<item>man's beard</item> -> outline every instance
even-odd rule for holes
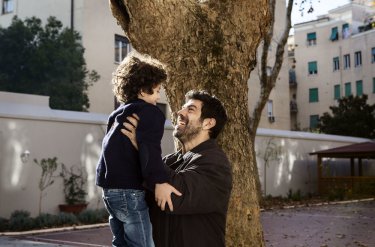
[[[185,143],[190,141],[196,137],[200,132],[202,130],[202,126],[197,126],[195,127],[190,125],[188,120],[186,123],[186,124],[182,130],[180,130],[177,128],[174,129],[173,133],[174,137],[175,137],[181,141],[179,142]]]

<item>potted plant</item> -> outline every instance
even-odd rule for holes
[[[62,164],[62,168],[60,176],[63,180],[65,201],[67,203],[59,205],[59,209],[63,212],[67,212],[77,214],[79,213],[87,207],[87,203],[85,197],[87,193],[85,189],[85,185],[87,180],[87,175],[82,168],[74,166],[70,167],[68,170],[64,164]]]

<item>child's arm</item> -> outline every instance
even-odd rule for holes
[[[177,195],[177,196],[181,196],[182,194],[172,186],[168,183],[156,183],[155,186],[155,200],[160,208],[164,211],[165,209],[165,204],[167,203],[170,211],[173,211],[173,206],[171,198],[171,194],[173,193]],[[136,139],[136,129],[138,125],[139,120],[140,120],[138,115],[133,113],[131,117],[127,117],[128,122],[124,122],[123,124],[125,128],[126,129],[120,129],[122,133],[129,138],[134,147],[138,150],[138,145]]]
[[[164,164],[162,160],[161,144],[161,140],[163,136],[164,130],[165,119],[164,115],[157,106],[148,104],[137,111],[139,119],[135,134],[136,134],[136,142],[138,147],[140,164],[141,165],[142,175],[146,183],[146,188],[154,192],[155,183],[165,183],[169,181],[169,177],[164,169]]]

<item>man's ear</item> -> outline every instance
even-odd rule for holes
[[[212,128],[216,125],[216,119],[214,118],[207,118],[203,120],[203,124],[202,125],[203,129],[208,130]]]

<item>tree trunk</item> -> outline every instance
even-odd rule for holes
[[[252,152],[256,131],[250,129],[250,121],[248,109],[248,88],[247,83],[250,73],[256,63],[256,51],[260,41],[267,32],[270,21],[267,0],[205,0],[198,1],[186,0],[146,0],[142,1],[118,0],[110,0],[112,11],[134,48],[139,52],[148,54],[160,60],[168,66],[169,80],[164,86],[172,112],[178,111],[184,102],[184,94],[191,89],[204,89],[214,94],[223,102],[228,114],[229,120],[220,138],[220,143],[231,162],[234,178],[232,194],[228,213],[226,241],[228,246],[238,247],[243,246],[250,246],[259,247],[264,246],[256,183],[258,176],[255,157]]]

